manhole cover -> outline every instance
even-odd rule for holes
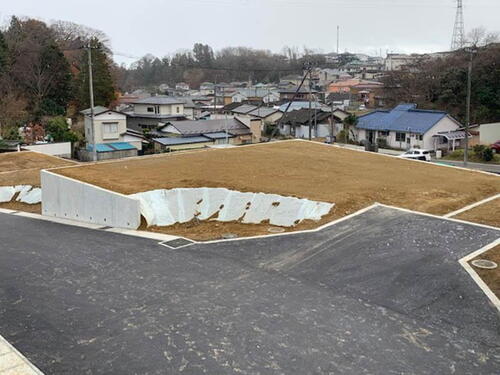
[[[225,239],[233,239],[238,238],[238,235],[233,233],[224,233],[226,234],[222,234],[222,238]]]
[[[281,233],[285,232],[285,229],[280,227],[270,227],[269,229],[268,227],[268,232],[273,233]]]
[[[497,263],[494,262],[489,260],[482,259],[478,259],[471,262],[473,266],[483,269],[495,269],[498,267]]]
[[[194,243],[195,242],[182,238],[172,240],[163,242],[162,241],[161,245],[174,249],[176,249],[190,245]]]

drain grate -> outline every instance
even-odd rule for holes
[[[177,239],[161,242],[160,244],[164,246],[168,247],[172,249],[177,249],[188,246],[194,244],[194,242],[183,238],[177,238]]]

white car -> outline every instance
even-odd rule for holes
[[[418,149],[411,149],[400,155],[401,158],[405,158],[410,159],[425,161],[431,161],[431,152],[430,150]]]

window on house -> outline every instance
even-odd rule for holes
[[[158,105],[156,106],[155,107],[155,114],[160,114],[160,106]]]
[[[176,107],[176,112],[179,113],[180,113],[180,107]]]
[[[153,107],[147,107],[147,112],[153,113],[154,111],[155,113],[155,108]]]
[[[118,133],[118,123],[103,123],[103,133],[106,134],[113,134]]]
[[[382,137],[386,137],[389,136],[389,131],[380,131],[379,130],[378,135]]]
[[[405,142],[406,140],[406,133],[396,132],[396,142]]]
[[[421,133],[419,136],[418,134],[418,139],[419,141],[423,141],[423,136]]]

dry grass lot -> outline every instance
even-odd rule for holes
[[[454,218],[467,221],[498,227],[500,228],[500,198],[494,200],[474,208],[459,215],[454,217]]]
[[[40,186],[40,170],[44,169],[74,165],[75,162],[34,152],[14,152],[12,153],[4,153],[0,154],[0,186],[27,185]],[[9,203],[1,203],[0,208],[4,208],[27,211],[37,213],[41,212],[40,204],[34,205],[30,205],[17,202],[11,202]]]
[[[492,270],[482,269],[474,267],[471,262],[470,265],[478,274],[482,279],[490,288],[497,297],[500,298],[500,268]],[[497,246],[492,249],[482,254],[474,259],[484,259],[492,261],[500,265],[500,246]]]
[[[439,215],[448,213],[500,192],[500,178],[479,173],[471,172],[424,163],[420,163],[302,141],[288,141],[254,146],[165,155],[89,165],[73,168],[62,168],[54,172],[125,194],[129,194],[156,189],[182,187],[224,187],[240,191],[273,193],[336,203],[335,210],[318,224],[347,215],[376,202]],[[207,223],[189,223],[166,228],[155,228],[151,229],[198,239],[216,238],[228,232],[246,235],[267,233],[268,225],[247,225],[236,223],[225,224],[211,222]],[[316,227],[318,223],[306,222],[295,228],[300,230]]]

